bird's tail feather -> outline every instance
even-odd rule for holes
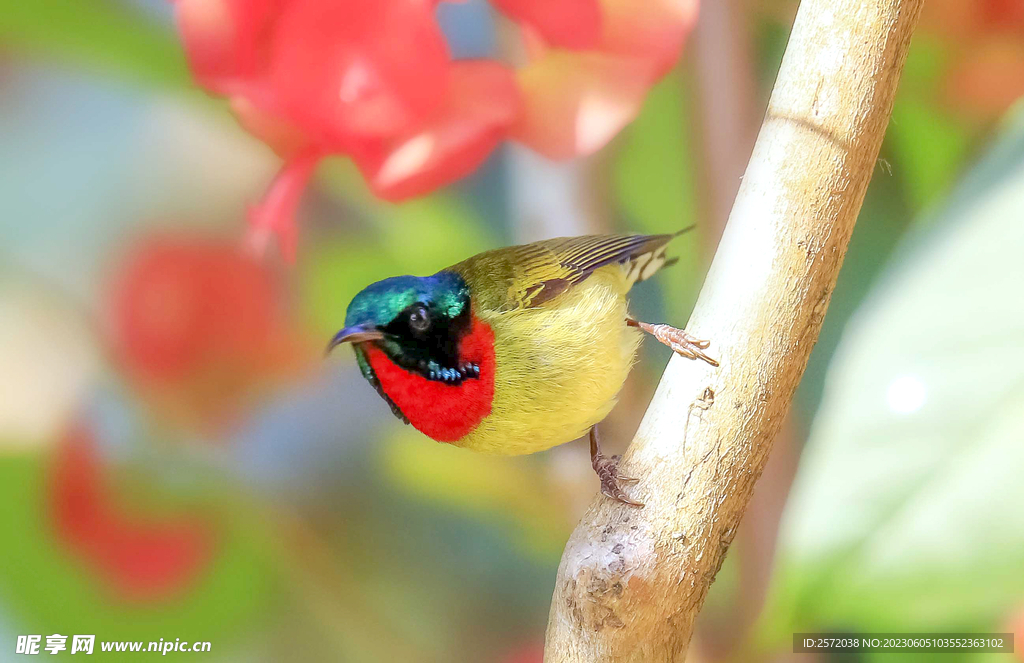
[[[697,225],[693,224],[669,235],[661,235],[662,241],[657,243],[649,252],[634,256],[625,263],[627,270],[626,281],[629,288],[639,282],[645,281],[666,266],[670,266],[679,261],[678,257],[666,257],[665,252],[671,239],[695,229]]]
[[[677,262],[678,258],[667,258],[665,254],[667,242],[647,253],[634,257],[628,264],[627,283],[630,288],[637,283],[647,280],[665,266]]]

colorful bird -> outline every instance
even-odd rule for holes
[[[433,439],[478,451],[513,455],[534,453],[581,437],[590,430],[592,464],[600,479],[603,493],[622,502],[642,506],[626,497],[620,484],[636,481],[618,474],[617,459],[602,455],[595,427],[610,412],[628,375],[644,330],[685,357],[718,363],[703,353],[709,344],[673,327],[639,322],[628,315],[626,296],[633,285],[675,261],[664,256],[668,242],[680,233],[655,235],[599,235],[553,239],[481,253],[428,277],[397,276],[374,283],[357,294],[348,307],[344,328],[331,339],[327,352],[343,343],[352,343],[363,375],[400,418]]]

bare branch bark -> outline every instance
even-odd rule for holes
[[[549,620],[545,661],[552,663],[683,661],[696,616],[731,542],[814,345],[884,136],[900,74],[923,0],[803,0],[760,134],[724,235],[687,329],[698,337],[710,339],[721,369],[673,357],[622,465],[623,474],[643,478],[630,494],[647,505],[640,510],[598,496],[569,540],[558,572]]]
[[[692,66],[696,75],[698,131],[701,148],[701,197],[702,237],[712,255],[720,240],[751,154],[766,102],[759,99],[752,31],[749,0],[716,0],[701,5],[700,20],[692,36]],[[779,523],[796,471],[798,456],[798,429],[791,412],[774,439],[772,453],[756,486],[734,541],[732,554],[739,556],[737,567],[737,589],[730,603],[731,609],[720,610],[712,619],[706,617],[698,622],[689,651],[692,660],[695,650],[713,660],[728,660],[747,639],[747,631],[755,622],[762,608],[771,576]]]

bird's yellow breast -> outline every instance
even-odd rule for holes
[[[633,363],[642,334],[624,323],[627,316],[626,294],[631,284],[622,265],[612,265],[597,270],[585,281],[538,307],[501,311],[475,311],[476,315],[493,329],[495,340],[495,392],[490,415],[456,444],[479,451],[512,455],[533,453],[579,438],[609,413]]]

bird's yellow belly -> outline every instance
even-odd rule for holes
[[[628,288],[618,266],[597,271],[583,283],[537,308],[498,312],[477,312],[481,319],[492,326],[495,337],[495,394],[490,414],[472,431],[455,444],[478,451],[512,455],[533,453],[579,438],[609,413],[632,365],[641,337],[640,332],[624,324],[627,313],[625,292]]]

